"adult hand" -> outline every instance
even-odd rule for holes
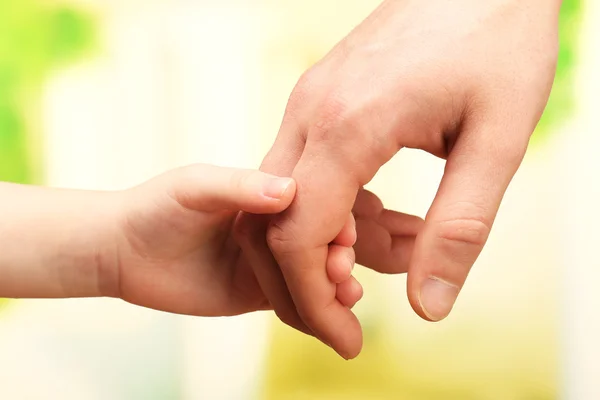
[[[259,283],[279,315],[296,315],[311,331],[347,359],[357,356],[362,346],[361,326],[353,313],[335,298],[335,286],[326,278],[325,265],[330,245],[348,218],[360,189],[402,148],[417,148],[447,160],[444,177],[412,250],[410,240],[402,244],[412,259],[402,258],[403,252],[369,253],[369,260],[364,257],[370,246],[378,244],[367,229],[363,235],[358,227],[357,261],[378,262],[381,257],[397,256],[394,272],[408,271],[408,294],[412,307],[421,317],[435,322],[448,316],[470,270],[484,246],[504,194],[525,153],[530,136],[543,112],[553,81],[558,48],[557,33],[560,0],[432,0],[428,1],[388,0],[301,78],[290,98],[281,130],[261,169],[272,174],[291,176],[298,182],[297,196],[289,209],[262,228],[253,217],[247,220],[246,232],[266,233],[268,245],[250,240],[241,244],[254,266]],[[293,304],[283,289],[287,285]]]

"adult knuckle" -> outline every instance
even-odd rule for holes
[[[491,230],[491,224],[482,217],[460,217],[438,222],[437,233],[438,238],[443,240],[452,246],[465,246],[469,247],[482,248],[486,242]]]
[[[268,245],[271,250],[272,251],[277,254],[284,254],[293,252],[298,248],[300,244],[289,223],[282,221],[273,220],[269,225],[266,236]]]
[[[316,115],[315,121],[311,130],[311,138],[316,141],[323,141],[330,140],[335,138],[344,131],[343,127],[350,123],[351,113],[351,109],[348,101],[341,95],[332,93],[326,96],[322,102]]]

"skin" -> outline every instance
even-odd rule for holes
[[[387,0],[328,54],[301,77],[290,98],[279,134],[260,170],[297,180],[297,197],[286,211],[274,218],[249,216],[240,220],[237,227],[249,237],[239,242],[252,264],[259,283],[277,313],[294,326],[302,323],[347,360],[358,355],[362,346],[362,331],[356,316],[336,298],[336,287],[328,278],[326,266],[332,240],[337,236],[355,205],[357,196],[382,166],[403,148],[420,149],[447,160],[444,176],[433,203],[415,239],[375,240],[377,227],[357,221],[359,243],[371,240],[356,259],[360,263],[387,266],[386,272],[408,272],[408,298],[416,313],[428,321],[442,321],[450,312],[470,270],[486,242],[505,191],[523,159],[531,135],[544,110],[553,82],[557,57],[559,0]],[[361,207],[361,214],[377,221],[383,211],[380,203],[376,201]],[[363,251],[378,246],[380,251]]]
[[[0,197],[4,200],[0,212],[0,241],[3,249],[0,254],[0,297],[15,298],[116,297],[134,304],[167,312],[199,316],[230,316],[272,308],[260,286],[248,261],[238,245],[232,229],[240,210],[256,214],[275,214],[283,211],[291,204],[296,192],[296,182],[289,178],[281,178],[257,171],[223,168],[207,165],[193,165],[168,172],[134,188],[116,192],[101,192],[55,189],[0,183]],[[331,251],[327,261],[327,270],[340,303],[351,309],[362,296],[362,286],[351,276],[355,255],[352,247],[356,242],[355,219],[348,215],[340,232],[331,244]],[[401,224],[413,218],[397,213],[390,213],[388,219]],[[307,327],[299,326],[306,334],[313,334]]]
[[[232,233],[233,224],[240,209],[256,214],[275,213],[285,209],[291,202],[295,194],[295,183],[289,178],[277,178],[256,172],[203,166],[180,169],[159,177],[126,193],[128,200],[119,212],[117,246],[118,268],[112,268],[118,275],[118,292],[114,295],[135,304],[174,313],[204,316],[230,316],[271,308],[259,285],[247,260],[241,252]],[[362,289],[356,280],[347,273],[349,259],[353,259],[353,230],[343,230],[339,239],[334,240],[341,251],[329,258],[333,275],[345,275],[339,282],[340,300],[350,308],[362,297]]]

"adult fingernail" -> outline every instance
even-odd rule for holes
[[[430,277],[422,285],[419,297],[420,306],[427,317],[433,321],[440,321],[448,316],[452,309],[459,292],[459,288],[456,286],[435,277]]]
[[[267,181],[263,188],[263,194],[267,197],[275,199],[281,199],[292,183],[292,178],[272,178]]]

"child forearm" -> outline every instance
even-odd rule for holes
[[[15,298],[49,298],[111,296],[115,278],[107,270],[114,255],[111,250],[114,239],[113,195],[109,193],[52,189],[4,183],[0,183],[0,297]]]

